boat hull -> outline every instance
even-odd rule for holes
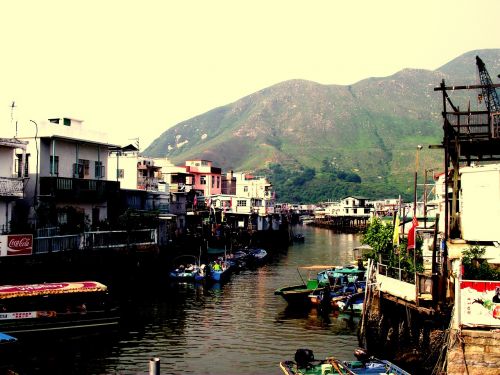
[[[99,331],[105,328],[117,328],[118,326],[120,317],[118,308],[107,311],[89,311],[83,314],[79,313],[63,314],[55,314],[55,316],[42,317],[22,319],[18,319],[0,322],[0,331],[18,338],[24,335],[29,335],[37,333],[43,334],[58,333],[73,333],[83,330],[95,330]]]
[[[285,287],[275,290],[275,295],[280,295],[289,305],[300,306],[311,306],[311,300],[308,296],[314,292],[319,291],[324,289],[323,287],[319,287],[315,289],[307,288],[307,286],[302,284],[298,285]]]

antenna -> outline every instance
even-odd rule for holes
[[[14,110],[16,107],[15,101],[12,101],[11,106],[10,104],[11,112],[11,128],[12,126],[14,114]],[[17,122],[16,120],[15,137],[17,137]]]
[[[140,144],[139,139],[140,141],[139,137],[135,137],[137,138],[131,138],[128,140],[135,140],[135,145],[140,152]]]

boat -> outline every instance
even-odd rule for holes
[[[231,271],[231,265],[229,261],[228,261],[224,258],[220,258],[216,260],[209,263],[209,275],[212,281],[218,282],[222,281],[228,277]]]
[[[314,223],[314,216],[308,215],[301,215],[299,218],[299,223],[306,225]]]
[[[204,264],[200,264],[199,260],[195,256],[187,255],[182,255],[176,258],[175,258],[173,263],[177,265],[169,273],[170,279],[178,281],[201,281],[205,279],[206,273],[206,267]],[[178,261],[185,258],[185,263]]]
[[[226,248],[214,247],[207,246],[207,254],[212,255],[218,255],[223,254],[226,252]]]
[[[231,267],[232,268],[236,270],[240,270],[246,267],[247,265],[248,260],[249,256],[248,251],[240,249],[228,255],[226,259],[230,263]]]
[[[14,343],[18,341],[17,338],[14,337],[4,333],[0,332],[0,348],[4,346],[4,345],[8,345]]]
[[[96,281],[83,281],[79,282],[55,282],[39,284],[11,285],[0,286],[0,331],[19,338],[20,335],[41,332],[45,333],[58,332],[75,332],[80,329],[89,328],[100,329],[106,327],[117,327],[119,320],[118,308],[111,302],[107,286]]]
[[[346,375],[383,374],[406,375],[410,375],[409,373],[389,361],[379,359],[372,357],[368,357],[351,361],[343,361],[333,357],[328,357],[322,360],[315,360],[312,350],[306,349],[298,349],[295,354],[294,360],[283,361],[279,363],[279,367],[285,375],[315,375],[338,374]]]
[[[248,251],[248,256],[247,260],[255,264],[259,263],[263,263],[267,258],[268,253],[265,249],[259,248],[250,248]]]
[[[311,301],[309,295],[314,292],[318,292],[324,289],[326,285],[330,285],[330,281],[326,272],[336,266],[314,265],[312,266],[306,266],[298,267],[297,270],[302,281],[302,284],[298,284],[279,288],[274,291],[274,295],[280,295],[286,300],[289,305],[300,306],[310,306]],[[308,275],[305,282],[300,271],[307,271]]]
[[[0,374],[10,374],[14,375],[15,373],[10,370],[11,362],[13,358],[17,357],[18,353],[19,353],[20,349],[18,345],[18,339],[14,337],[4,333],[0,333]]]
[[[366,286],[366,281],[356,281],[344,283],[340,285],[331,286],[323,290],[312,292],[309,296],[312,306],[317,306],[321,305],[325,296],[325,293],[329,292],[329,300],[332,308],[336,309],[340,309],[338,302],[344,301],[351,296],[357,294],[361,294],[364,298],[364,293]]]
[[[365,294],[364,292],[359,292],[361,293],[356,293],[351,295],[347,295],[343,298],[337,301],[336,303],[338,307],[341,312],[346,312],[351,313],[357,315],[361,315],[363,310]]]
[[[335,267],[327,270],[326,269],[322,276],[328,277],[331,286],[334,287],[338,285],[342,285],[346,284],[350,282],[356,282],[365,280],[366,269],[363,267],[359,267],[352,265],[346,265],[341,267]]]

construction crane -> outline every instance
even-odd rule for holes
[[[496,90],[493,86],[493,84],[488,72],[483,61],[476,55],[476,63],[478,68],[480,81],[482,86],[482,95],[485,101],[487,109],[490,113],[495,113],[500,111],[500,101]]]

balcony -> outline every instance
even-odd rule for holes
[[[0,197],[19,198],[23,198],[23,180],[20,178],[14,178],[0,177]]]
[[[75,201],[88,203],[95,202],[103,202],[118,194],[120,189],[120,183],[115,181],[72,178],[54,177],[40,177],[40,196],[50,196],[60,201]]]
[[[141,190],[152,191],[159,191],[159,182],[162,181],[157,178],[151,177],[138,177],[137,182],[137,189]]]

